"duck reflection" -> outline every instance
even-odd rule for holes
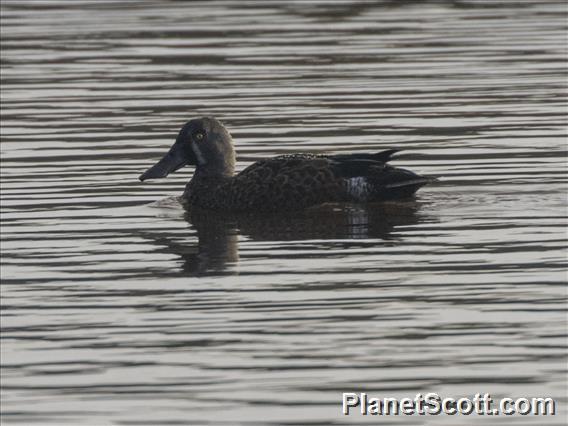
[[[236,273],[235,265],[239,262],[239,240],[268,241],[340,240],[347,245],[361,239],[395,240],[400,237],[392,234],[397,227],[416,224],[426,219],[419,213],[420,205],[412,201],[361,205],[326,205],[300,212],[274,215],[242,214],[228,214],[194,209],[185,213],[185,219],[197,232],[197,243],[191,244],[160,240],[160,244],[167,244],[166,250],[179,256],[183,261],[181,266],[184,274],[193,276],[232,274]]]

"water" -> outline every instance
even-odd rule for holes
[[[442,1],[438,2],[200,2],[28,1],[2,1],[2,424],[81,425],[235,424],[338,425],[380,421],[384,424],[500,424],[561,425],[566,421],[566,331],[565,6],[563,2]],[[141,183],[136,177],[166,151],[185,120],[211,114],[226,122],[237,144],[239,170],[260,158],[291,152],[358,152],[398,147],[406,150],[394,164],[441,177],[440,182],[421,189],[416,200],[375,206],[340,206],[280,218],[238,219],[187,215],[176,200],[193,171],[186,167],[164,180]],[[494,397],[555,397],[560,413],[553,417],[370,417],[341,415],[341,393],[351,391],[382,397],[412,397],[419,392],[457,398],[487,392]]]

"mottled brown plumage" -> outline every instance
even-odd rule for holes
[[[187,185],[182,198],[188,206],[219,211],[275,211],[298,210],[330,202],[369,202],[408,197],[430,180],[404,169],[395,168],[387,164],[395,150],[384,151],[374,154],[323,155],[303,154],[284,155],[254,163],[234,176],[235,153],[230,135],[220,122],[212,118],[205,117],[188,122],[182,128],[175,143],[166,156],[141,176],[141,180],[164,176],[187,164],[197,165],[194,176]]]

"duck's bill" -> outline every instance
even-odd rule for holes
[[[168,153],[157,163],[146,171],[139,177],[140,181],[144,181],[148,179],[153,179],[166,177],[170,173],[174,172],[189,163],[185,156],[182,149],[174,144]]]

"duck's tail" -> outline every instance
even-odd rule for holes
[[[406,169],[392,168],[388,177],[380,182],[373,185],[374,189],[372,196],[372,201],[399,199],[411,197],[413,195],[422,187],[437,180],[436,178],[419,175]]]
[[[355,201],[376,201],[406,198],[411,196],[423,186],[436,180],[434,177],[420,175],[408,170],[390,166],[387,162],[391,160],[392,155],[400,151],[392,149],[371,154],[336,155],[331,157],[336,171],[345,180],[347,193],[350,198]]]

